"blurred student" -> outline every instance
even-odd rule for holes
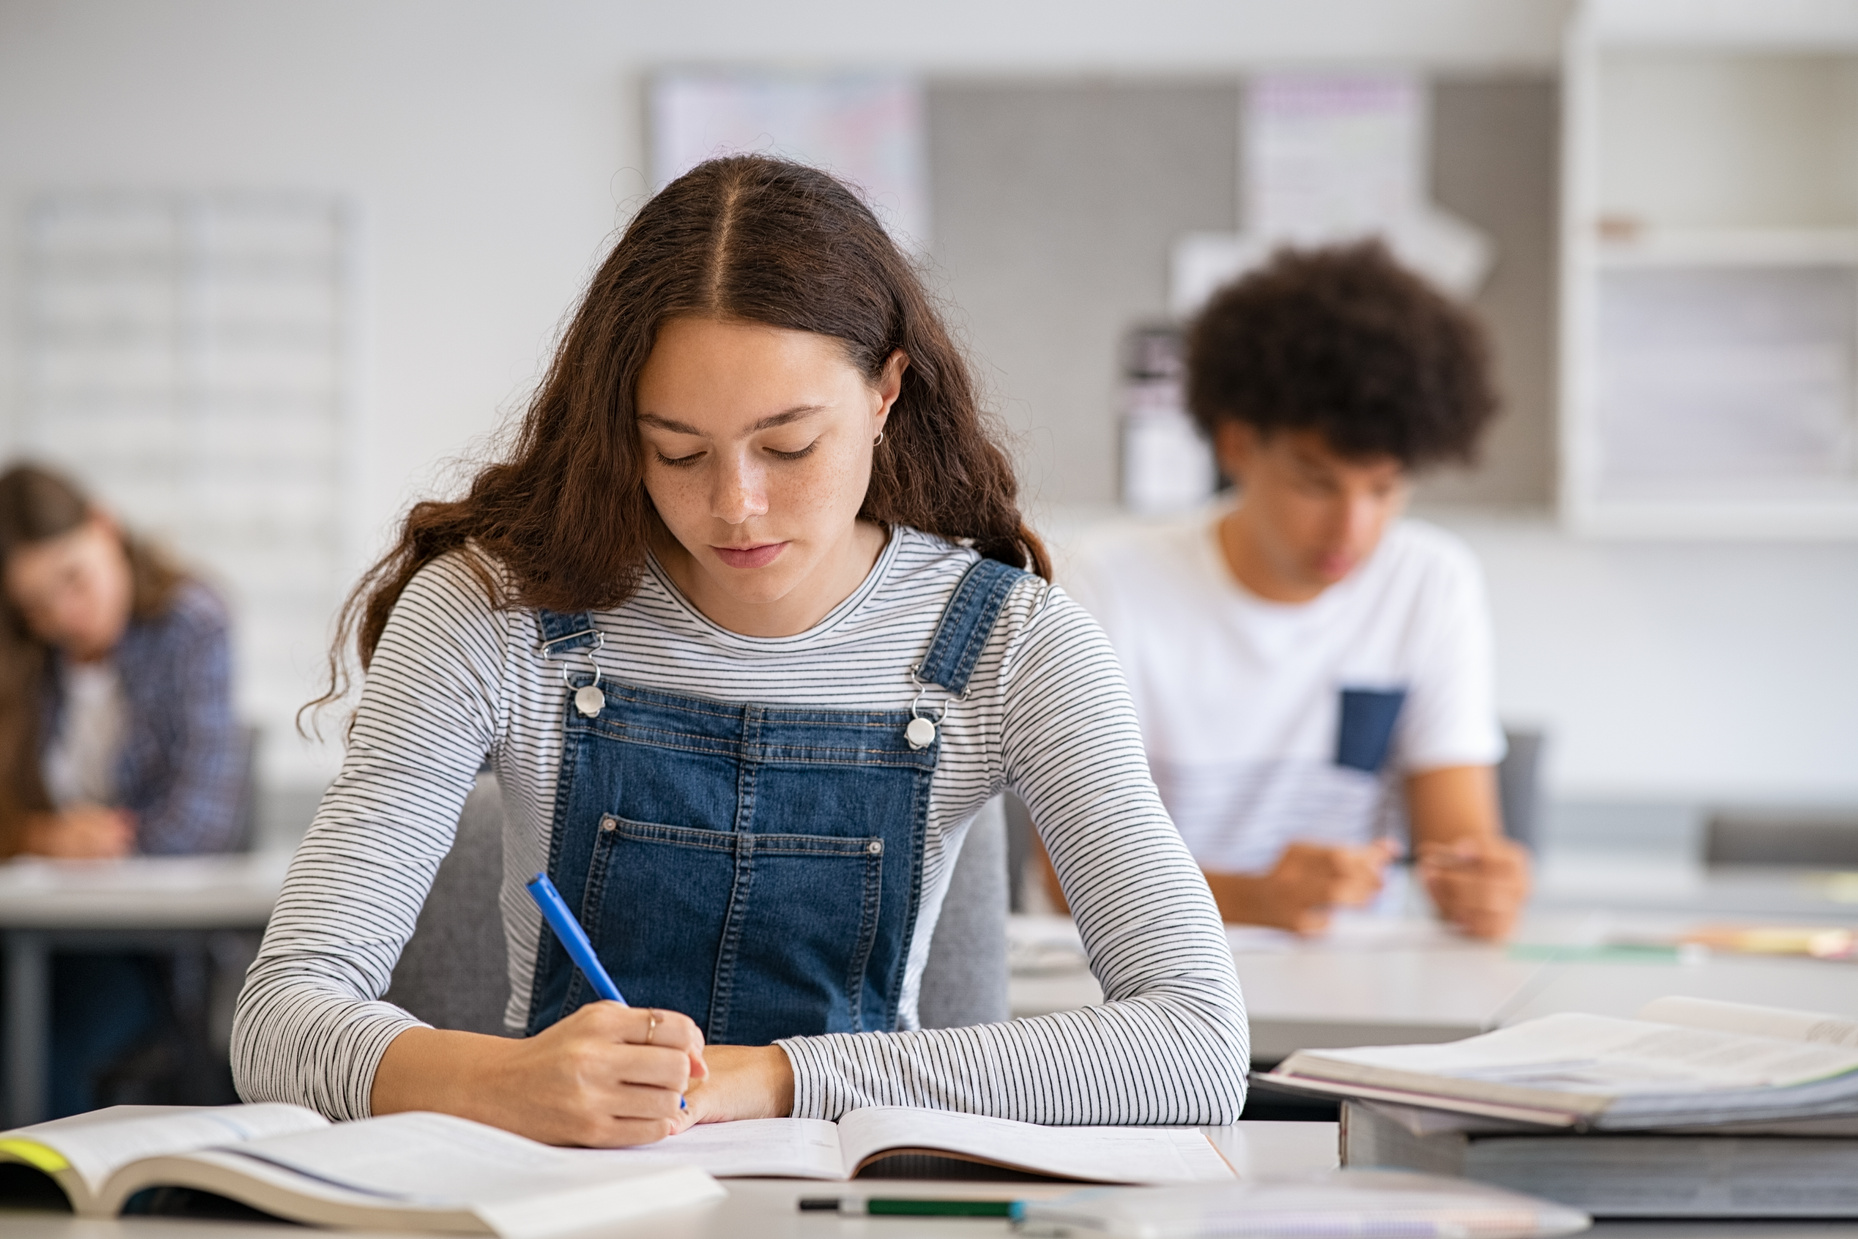
[[[1473,317],[1370,244],[1289,252],[1218,293],[1188,330],[1187,400],[1239,497],[1211,519],[1109,534],[1086,546],[1066,583],[1108,631],[1132,687],[1155,781],[1228,920],[1319,933],[1335,907],[1370,903],[1396,854],[1401,809],[1420,876],[1442,918],[1470,935],[1495,938],[1510,932],[1528,893],[1527,853],[1503,837],[1494,768],[1505,747],[1494,709],[1490,626],[1479,567],[1469,549],[1446,531],[1402,517],[1413,473],[1437,462],[1469,460],[1496,405],[1484,336]]]
[[[25,854],[74,859],[221,851],[237,846],[244,782],[243,756],[231,697],[228,617],[216,597],[145,543],[129,535],[66,478],[23,463],[0,474],[0,570],[5,578],[0,623],[0,856]],[[144,955],[87,953],[59,956],[54,971],[53,1111],[64,1115],[93,1107],[99,1076],[146,1041],[162,1020],[165,989],[157,960]]]

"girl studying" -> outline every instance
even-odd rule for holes
[[[594,278],[505,459],[481,469],[462,499],[418,504],[343,612],[366,671],[343,766],[296,858],[238,1007],[233,1070],[246,1099],[298,1102],[339,1120],[412,1109],[452,1113],[553,1143],[611,1146],[651,1142],[695,1122],[791,1115],[827,1119],[875,1104],[930,1107],[1051,1124],[1213,1124],[1236,1120],[1244,1101],[1248,1033],[1231,957],[1209,889],[1158,799],[1116,658],[1096,624],[1050,581],[1044,549],[1020,519],[1011,467],[982,415],[968,369],[910,264],[855,193],[824,173],[765,157],[701,164],[644,205]],[[920,1029],[917,992],[951,869],[974,813],[1006,786],[1030,804],[1107,998],[1098,1007],[966,1029]],[[478,771],[496,771],[508,816],[501,909],[510,958],[509,1039],[430,1028],[381,1000]],[[523,887],[546,873],[630,1006],[597,998]]]

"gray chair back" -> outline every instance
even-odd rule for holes
[[[1707,866],[1744,865],[1847,870],[1858,868],[1858,813],[1783,808],[1767,810],[1716,811],[1707,819],[1704,835],[1704,860]]]
[[[503,1016],[508,997],[507,953],[498,901],[502,872],[503,803],[494,775],[481,775],[462,811],[453,848],[441,864],[411,937],[399,958],[386,999],[436,1027],[504,1035]],[[1005,919],[1007,912],[1006,842],[1003,817],[990,806],[972,825],[959,856],[934,937],[922,985],[919,1009],[924,1027],[950,1027],[1008,1019]]]
[[[1540,810],[1540,767],[1545,738],[1541,731],[1505,728],[1506,753],[1496,769],[1504,834],[1532,851],[1538,850]]]
[[[503,864],[504,808],[495,776],[480,775],[462,810],[452,850],[441,864],[410,939],[399,958],[386,999],[436,1027],[504,1036],[503,1017],[509,993],[506,946],[499,903]]]
[[[983,809],[971,825],[957,860],[933,937],[919,996],[919,1018],[924,1028],[958,1027],[1000,1022],[1010,1018],[1006,932],[1009,897],[1007,820],[998,798]]]

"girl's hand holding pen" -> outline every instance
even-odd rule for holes
[[[673,1011],[630,1007],[607,1000],[589,1004],[533,1037],[511,1043],[525,1050],[506,1061],[496,1092],[524,1110],[528,1135],[552,1143],[605,1147],[649,1143],[684,1129],[695,1117],[680,1104],[693,1085],[709,1076],[702,1033],[690,1019]]]
[[[614,1147],[651,1143],[695,1122],[695,1108],[681,1108],[682,1097],[710,1074],[702,1034],[693,1021],[675,1012],[600,1001],[588,1004],[531,1038],[512,1039],[428,1028],[408,1028],[389,1045],[376,1073],[372,1097],[373,1114],[420,1109],[460,1115],[551,1144]]]

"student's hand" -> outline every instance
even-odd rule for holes
[[[1384,838],[1359,848],[1296,842],[1289,844],[1271,870],[1263,875],[1211,874],[1207,875],[1224,921],[1280,927],[1308,936],[1326,930],[1333,906],[1364,906],[1379,892],[1386,864],[1397,854],[1398,844]]]
[[[136,835],[133,815],[124,810],[84,804],[56,812],[34,814],[26,821],[22,851],[31,854],[64,859],[112,859],[128,855],[133,849]]]
[[[455,1114],[551,1144],[614,1147],[651,1143],[686,1127],[694,1117],[678,1103],[709,1071],[702,1034],[691,1020],[675,1012],[600,1001],[588,1004],[537,1035],[519,1040],[424,1028],[409,1029],[391,1041],[376,1072],[371,1101],[375,1115],[415,1109]]]
[[[790,1061],[780,1047],[712,1046],[705,1051],[709,1072],[707,1079],[693,1083],[688,1096],[690,1121],[701,1123],[790,1116],[794,1105],[794,1079]]]
[[[1460,931],[1479,938],[1498,939],[1508,936],[1520,915],[1530,890],[1530,864],[1527,852],[1513,841],[1496,836],[1476,835],[1442,843],[1424,844],[1419,850],[1416,869],[1442,918]]]

